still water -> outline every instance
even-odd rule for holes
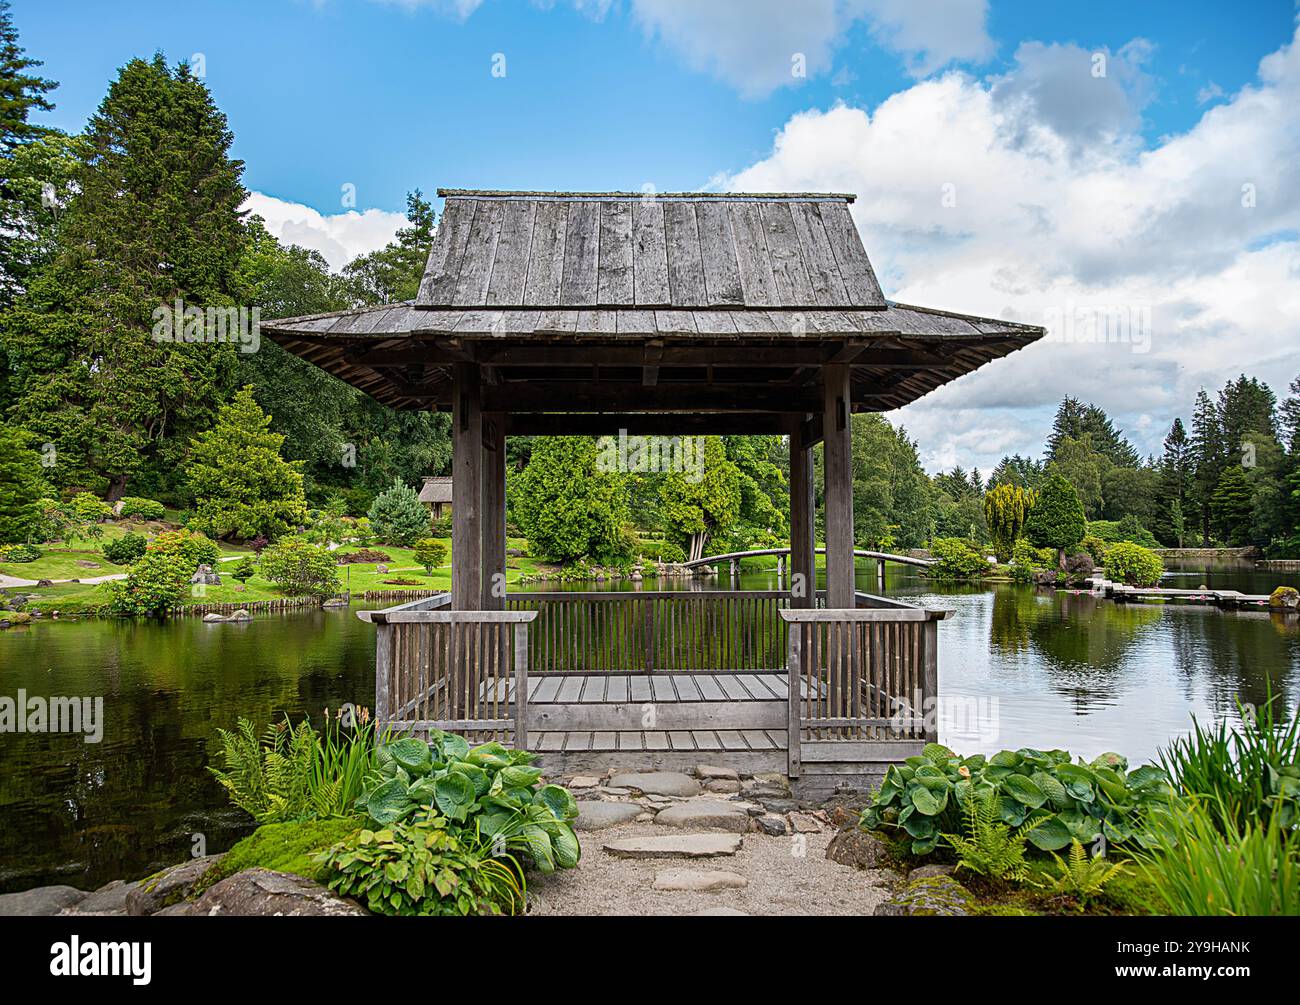
[[[240,625],[208,625],[195,618],[159,623],[100,620],[45,622],[0,633],[0,695],[104,696],[105,720],[101,743],[66,734],[0,734],[0,893],[58,881],[88,889],[114,878],[141,876],[187,857],[200,839],[210,852],[224,849],[249,830],[246,816],[232,808],[205,766],[219,761],[216,727],[231,728],[241,714],[263,724],[285,713],[318,717],[323,708],[373,703],[373,629],[345,610],[288,613]],[[1136,763],[1152,758],[1171,737],[1188,730],[1192,719],[1235,718],[1237,699],[1260,704],[1270,691],[1291,709],[1300,701],[1300,629],[1295,618],[1190,606],[1121,605],[1083,595],[1012,586],[936,589],[908,568],[890,567],[887,593],[955,613],[940,625],[941,740],[965,753],[1031,746],[1064,748],[1087,756],[1114,749]],[[1251,566],[1174,567],[1167,585],[1216,587],[1261,594],[1300,580],[1296,574],[1257,573]],[[743,576],[744,589],[776,588],[774,575]],[[874,565],[861,563],[859,589],[876,592]]]

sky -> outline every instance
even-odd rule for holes
[[[926,469],[990,468],[1007,452],[1039,457],[1057,402],[1067,393],[1104,407],[1142,453],[1156,453],[1175,415],[1187,420],[1195,394],[1244,372],[1265,379],[1280,396],[1300,371],[1300,51],[1295,0],[1046,3],[1030,0],[196,0],[186,3],[12,0],[22,43],[60,85],[43,123],[81,130],[125,61],[159,52],[200,72],[232,128],[252,208],[282,240],[318,249],[335,268],[386,243],[401,224],[406,191],[451,187],[588,190],[849,191],[859,194],[852,213],[889,299],[1048,326],[1048,338],[889,415],[917,439]]]

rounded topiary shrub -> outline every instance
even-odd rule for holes
[[[989,564],[985,556],[966,541],[958,538],[938,538],[931,541],[930,552],[936,563],[930,567],[930,572],[933,577],[941,579],[972,579],[982,577],[989,569]]]
[[[1109,547],[1106,553],[1105,566],[1107,578],[1113,581],[1121,581],[1130,585],[1145,587],[1154,586],[1162,576],[1164,568],[1162,559],[1149,549],[1130,542],[1116,542]]]
[[[141,497],[123,497],[120,501],[118,515],[120,519],[128,519],[132,518],[141,520],[160,521],[165,518],[165,508],[163,504],[154,500]]]
[[[116,565],[131,565],[145,553],[148,542],[142,534],[128,533],[123,536],[114,540],[106,541],[103,546],[104,557],[110,562]]]

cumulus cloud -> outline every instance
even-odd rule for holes
[[[806,0],[798,4],[780,0],[632,0],[633,15],[648,33],[679,52],[694,69],[717,76],[748,96],[762,96],[777,88],[829,71],[836,51],[852,23],[865,20],[876,42],[904,57],[910,72],[920,77],[955,61],[983,62],[992,56],[996,48],[986,32],[987,0]],[[848,81],[841,75],[836,86]]]
[[[306,205],[286,201],[253,191],[241,208],[263,218],[269,232],[283,243],[294,244],[319,251],[336,272],[357,256],[383,248],[392,240],[397,230],[407,224],[404,214],[373,209],[326,215]]]
[[[1207,110],[1193,128],[1144,149],[1134,132],[1141,100],[1142,49],[1124,48],[1129,83],[1104,99],[1078,81],[1092,107],[1085,114],[1067,115],[1068,89],[1057,76],[1080,55],[1067,47],[1022,47],[1013,73],[984,81],[954,72],[913,85],[870,110],[842,105],[795,115],[779,132],[770,155],[722,182],[731,190],[829,190],[858,192],[853,214],[889,296],[900,301],[1049,325],[1050,338],[930,394],[898,415],[919,439],[932,468],[954,459],[988,469],[1003,452],[1039,453],[1055,403],[1068,392],[1110,410],[1143,452],[1156,451],[1173,415],[1187,416],[1198,385],[1217,386],[1244,369],[1281,391],[1297,373],[1300,344],[1300,141],[1294,110],[1300,103],[1300,46],[1296,39],[1261,62],[1257,81]],[[1109,340],[1098,340],[1091,322],[1117,320]]]

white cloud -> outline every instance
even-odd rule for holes
[[[1074,85],[1093,108],[1078,118],[1062,114],[1071,88],[1054,75],[1077,55],[1048,47],[1020,50],[1021,62],[1011,75],[983,81],[953,71],[895,94],[871,110],[842,106],[795,115],[782,129],[769,156],[722,182],[733,191],[826,190],[858,192],[854,215],[886,290],[894,300],[1051,325],[1050,338],[945,387],[899,413],[931,465],[956,461],[988,470],[1004,451],[1039,454],[1054,405],[1067,393],[1106,407],[1143,452],[1156,451],[1173,415],[1187,416],[1199,384],[1214,388],[1244,370],[1282,391],[1300,368],[1300,136],[1294,113],[1300,102],[1300,42],[1295,40],[1261,62],[1258,82],[1207,110],[1194,127],[1143,150],[1129,109],[1089,90],[1091,78]],[[1121,308],[1137,325],[1127,342],[1102,344],[1070,338],[1063,317]],[[1140,74],[1141,59],[1129,48],[1128,69]],[[956,195],[956,206],[944,206],[944,185]]]
[[[848,28],[856,21],[866,20],[877,42],[905,57],[913,74],[924,75],[955,61],[982,61],[990,58],[996,48],[986,32],[987,0],[806,0],[797,4],[784,0],[632,0],[633,15],[649,33],[681,53],[693,69],[714,74],[748,96],[759,96],[802,79],[792,71],[797,53],[807,78],[827,72]]]
[[[319,251],[334,270],[339,270],[353,258],[383,248],[392,240],[397,230],[407,223],[405,214],[372,209],[326,215],[306,205],[286,201],[253,191],[242,207],[263,218],[269,232],[283,243],[294,244]]]

